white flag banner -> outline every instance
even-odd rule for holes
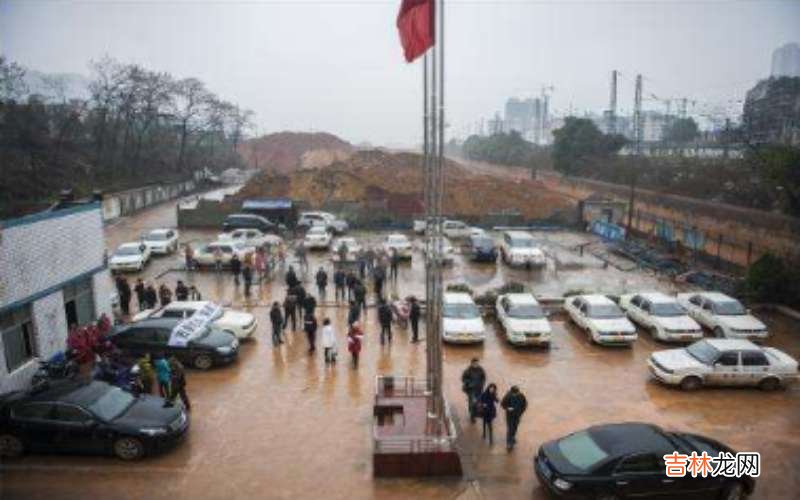
[[[171,333],[168,345],[172,347],[185,347],[188,343],[206,330],[210,323],[217,319],[221,316],[223,311],[222,307],[212,302],[210,302],[198,310],[190,317],[182,321],[175,326]]]

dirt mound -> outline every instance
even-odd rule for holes
[[[241,199],[255,197],[288,197],[306,202],[312,208],[319,208],[328,203],[343,202],[357,203],[366,208],[383,209],[403,215],[413,215],[423,211],[423,176],[421,155],[413,153],[390,153],[380,150],[356,151],[346,159],[335,161],[326,167],[298,170],[287,174],[264,172],[250,181],[237,196]],[[444,211],[449,215],[464,217],[478,217],[493,213],[517,211],[527,219],[547,218],[556,210],[570,208],[574,203],[566,197],[548,190],[543,184],[532,180],[508,180],[482,174],[472,173],[459,164],[448,160],[446,164]]]
[[[329,133],[281,132],[247,140],[239,148],[240,155],[250,167],[282,173],[287,173],[300,168],[312,168],[321,167],[334,161],[346,159],[354,149],[351,144]]]

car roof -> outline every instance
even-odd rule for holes
[[[635,296],[637,295],[653,303],[674,303],[677,299],[671,296],[665,294],[661,292],[644,292],[640,293],[632,294]]]
[[[512,304],[517,305],[524,305],[529,304],[538,305],[538,301],[536,299],[532,294],[528,293],[510,293],[505,295],[505,296]]]
[[[744,339],[720,339],[711,338],[703,340],[720,351],[729,350],[760,350],[762,349],[751,341]]]
[[[197,309],[201,308],[211,301],[173,301],[167,305],[162,308],[162,310],[178,310],[193,309]]]
[[[444,294],[444,301],[449,303],[456,304],[475,304],[472,298],[469,294],[462,292],[449,292]]]
[[[173,231],[172,229],[164,228],[156,228],[158,229],[153,229],[148,232],[148,234],[165,234],[169,232],[169,231]]]
[[[588,294],[586,295],[579,295],[579,297],[585,302],[591,305],[598,305],[615,304],[611,299],[604,295],[598,294]]]
[[[12,396],[9,401],[24,403],[35,402],[62,402],[80,405],[85,405],[94,401],[109,389],[109,384],[99,381],[80,379],[66,379],[51,381],[48,382],[44,389],[33,392],[28,392],[20,391]]]
[[[231,214],[226,217],[226,220],[234,218],[249,218],[263,220],[267,220],[266,218],[256,214],[246,213],[237,213],[235,214]]]
[[[118,248],[140,248],[142,244],[141,242],[127,242],[119,245]]]
[[[533,236],[530,233],[526,231],[515,230],[511,230],[509,231],[505,231],[504,235],[505,234],[512,238],[531,238],[532,240]]]
[[[408,239],[406,235],[402,233],[392,233],[388,235],[387,234],[387,239],[398,238],[398,237],[406,239]]]
[[[616,458],[635,453],[661,452],[675,447],[674,443],[665,437],[663,430],[656,426],[651,424],[635,422],[625,422],[627,423],[607,424],[589,427],[587,431],[600,447],[611,456]]]
[[[177,318],[147,318],[118,327],[115,333],[121,333],[130,329],[146,327],[165,328],[172,329],[182,320]]]
[[[692,295],[698,295],[703,297],[711,301],[716,302],[725,302],[737,300],[732,297],[720,292],[697,292]]]

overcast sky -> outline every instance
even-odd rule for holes
[[[39,71],[88,74],[88,60],[106,55],[177,75],[198,77],[220,96],[256,111],[260,134],[282,130],[326,130],[353,142],[367,141],[387,145],[416,144],[421,132],[421,65],[404,63],[394,22],[400,0],[216,0],[212,1],[106,0],[0,0],[0,53]],[[788,41],[800,41],[800,0],[641,1],[571,0],[447,0],[447,105],[452,134],[463,135],[471,124],[502,109],[506,97],[538,95],[543,84],[555,86],[551,107],[558,113],[588,110],[601,111],[608,102],[610,70],[621,70],[619,105],[624,110],[632,108],[634,75],[644,75],[645,97],[687,97],[698,101],[698,110],[712,103],[733,107],[754,82],[769,75],[772,50]],[[662,110],[664,105],[649,99],[645,106]]]

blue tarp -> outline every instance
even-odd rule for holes
[[[263,210],[286,209],[291,209],[293,205],[292,200],[287,198],[276,198],[272,199],[252,199],[243,201],[242,209],[247,210]]]
[[[625,237],[625,228],[612,223],[607,222],[600,220],[593,220],[591,226],[591,231],[596,234],[608,240],[615,241],[623,240]]]

